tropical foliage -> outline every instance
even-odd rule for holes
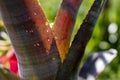
[[[57,69],[59,65],[63,64],[58,71],[58,73],[57,80],[63,80],[68,78],[66,77],[72,74],[74,75],[72,77],[73,79],[76,72],[76,70],[72,69],[72,67],[76,69],[76,68],[80,62],[79,59],[81,60],[83,58],[77,57],[75,56],[80,56],[83,57],[77,51],[77,47],[79,46],[79,51],[83,51],[80,53],[83,53],[85,49],[85,53],[83,59],[81,63],[81,67],[82,67],[81,71],[80,76],[84,78],[85,77],[81,76],[83,72],[86,72],[83,70],[86,70],[85,61],[90,61],[92,56],[94,56],[94,53],[91,57],[87,58],[92,54],[89,54],[97,51],[101,51],[105,50],[105,52],[98,52],[96,53],[101,53],[100,55],[104,53],[109,53],[109,51],[113,52],[115,50],[107,50],[111,48],[117,49],[119,53],[120,49],[119,42],[119,32],[120,21],[119,23],[120,11],[119,7],[120,1],[118,0],[108,0],[106,5],[104,9],[101,14],[94,31],[92,37],[91,37],[92,31],[90,31],[95,24],[93,24],[93,26],[89,25],[91,20],[95,23],[97,18],[96,17],[92,20],[93,15],[90,14],[90,7],[94,4],[94,0],[89,1],[85,0],[83,0],[82,5],[81,2],[76,3],[77,1],[78,0],[73,1],[73,4],[77,4],[72,8],[75,8],[75,16],[71,16],[72,13],[69,14],[69,10],[71,12],[69,8],[70,7],[68,3],[64,3],[68,0],[63,0],[63,3],[59,0],[50,1],[48,0],[40,0],[40,2],[43,7],[43,9],[37,7],[38,4],[34,0],[30,2],[26,0],[26,4],[30,9],[31,14],[33,18],[29,20],[29,15],[26,11],[26,13],[28,16],[26,15],[21,18],[15,18],[21,20],[23,17],[25,21],[28,21],[28,23],[20,24],[13,17],[13,21],[11,27],[16,25],[13,29],[7,28],[7,29],[12,41],[13,45],[18,53],[28,53],[32,55],[21,54],[17,54],[19,62],[20,63],[22,63],[21,67],[21,71],[22,77],[26,76],[27,75],[23,75],[26,65],[23,64],[31,65],[34,66],[33,67],[29,69],[35,68],[39,68],[35,66],[32,65],[37,64],[39,66],[44,65],[46,65],[42,63],[39,65],[33,60],[31,56],[35,55],[34,60],[38,58],[38,62],[40,61],[39,58],[38,52],[45,53],[48,55],[48,51],[52,56],[48,57],[54,61],[54,69]],[[6,78],[6,80],[12,79],[12,78],[4,76],[2,75],[14,76],[12,75],[18,76],[17,67],[17,63],[13,48],[12,47],[9,39],[4,28],[3,22],[1,20],[0,22],[0,57],[1,55],[0,62],[2,63],[0,71],[0,78],[5,80],[4,78]],[[115,60],[105,69],[105,71],[97,78],[101,80],[106,79],[110,79],[115,80],[120,78],[120,75],[119,54],[118,54],[117,58],[113,59]],[[29,61],[25,63],[19,61],[23,59],[19,56],[25,57],[28,56],[34,61]],[[85,25],[91,27],[91,29],[87,28],[85,28],[85,30],[89,30],[86,32],[91,32],[84,35],[83,36],[84,32],[84,27],[83,28],[81,27]],[[43,39],[37,40],[38,39],[40,38],[28,35],[27,33],[29,33],[32,35],[38,36],[40,34],[44,34],[39,36],[42,38]],[[24,28],[25,32],[24,35],[21,35],[21,31],[19,34],[19,30],[21,30]],[[87,45],[86,49],[84,47],[80,46],[79,45],[81,45],[81,41]],[[74,51],[76,55],[71,57],[74,57],[72,58],[68,57],[66,58],[67,53],[69,53],[68,56],[74,55],[73,53]],[[38,25],[45,26],[47,26],[47,28],[37,28]],[[53,27],[51,32],[49,22],[53,24],[54,23]],[[39,42],[33,44],[35,45],[33,47],[31,46],[33,42],[31,42],[36,40]],[[40,13],[44,10],[46,15],[48,19],[47,21],[45,16],[44,18],[44,13]],[[31,6],[37,5],[36,6],[36,10],[32,9],[33,8],[28,6],[32,5]],[[46,64],[50,66],[51,70],[53,69],[53,65],[51,66],[48,61]],[[5,67],[9,68],[12,73],[9,72]],[[97,14],[99,14],[99,9],[95,9],[97,13],[98,12]],[[17,34],[21,36],[21,39],[17,39],[20,37],[14,35],[16,35]],[[28,26],[32,27],[32,29],[25,27],[23,26]],[[90,43],[86,44],[90,37],[91,38],[89,42]],[[16,29],[17,26],[21,26],[23,27]],[[30,37],[26,38],[23,38],[25,35]],[[30,43],[31,44],[26,44],[29,39]],[[14,8],[9,8],[10,12]],[[32,10],[36,11],[32,15]],[[38,48],[40,46],[44,46],[44,48]],[[81,5],[79,11],[78,10],[80,3]],[[72,17],[77,18],[76,22],[76,24],[74,18]],[[52,38],[53,34],[55,36],[53,40]],[[44,72],[39,74],[43,76]],[[93,10],[98,7],[94,6]],[[58,53],[61,53],[60,54],[60,58],[59,58]],[[47,60],[43,59],[43,63]],[[3,73],[7,70],[7,74]],[[35,69],[36,72],[32,74],[34,75],[37,74]],[[16,12],[14,12],[9,15],[13,16],[12,14]],[[11,20],[5,20],[6,22],[8,21],[9,22]],[[73,25],[75,25],[74,30],[73,30]],[[33,26],[36,26],[36,29],[33,28]],[[19,49],[18,45],[22,46]],[[74,59],[75,57],[77,61],[72,60]],[[32,79],[36,79],[37,77],[36,76]],[[20,8],[17,4],[15,5],[19,8]],[[80,23],[81,24],[82,24],[80,28],[79,30]],[[61,26],[64,26],[64,31],[63,29]],[[69,48],[70,44],[71,46],[70,51]],[[34,47],[36,47],[37,48],[39,49],[34,49]],[[84,19],[87,15],[87,18],[84,20]],[[31,20],[32,20],[36,23],[31,23],[33,22]],[[69,68],[73,70],[71,72]],[[33,34],[34,30],[36,33]],[[26,58],[24,61],[29,59]],[[21,7],[21,12],[23,11]],[[88,16],[87,14],[89,10],[89,12]],[[69,26],[71,28],[66,28]],[[57,53],[58,54],[52,54],[53,53]],[[64,62],[65,58],[67,60]],[[49,46],[52,44],[52,47]],[[12,34],[15,32],[16,34]],[[57,48],[55,47],[57,44]],[[32,53],[34,50],[34,54]],[[39,17],[40,19],[36,18]],[[56,16],[57,13],[56,19],[55,16]],[[55,23],[54,21],[54,17],[55,21]],[[17,30],[18,33],[16,33]],[[65,32],[68,31],[68,33]],[[50,73],[47,74],[50,75]],[[34,3],[36,4],[31,4]],[[61,5],[59,4],[62,3]],[[77,14],[78,11],[78,16]],[[90,21],[89,19],[90,16]],[[39,21],[42,20],[44,21]],[[18,24],[13,24],[16,23]],[[53,32],[52,34],[50,33]],[[81,34],[83,35],[78,35]],[[77,39],[75,38],[78,37]],[[45,42],[40,42],[43,41]],[[56,45],[55,43],[56,40]],[[92,60],[95,61],[97,60]],[[89,66],[88,64],[87,67]],[[87,70],[86,73],[87,75]],[[65,77],[60,77],[63,76]]]

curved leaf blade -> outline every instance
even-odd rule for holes
[[[77,13],[80,5],[82,1],[83,0],[63,0],[62,5],[61,3],[60,9],[59,9],[56,17],[55,20],[54,24],[52,30],[53,28],[53,33],[55,37],[57,45],[60,55],[60,56],[62,60],[62,63],[66,57],[66,56],[68,52],[68,50],[70,46],[70,42],[72,31],[73,30],[76,19]]]

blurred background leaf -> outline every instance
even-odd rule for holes
[[[10,72],[7,68],[3,67],[2,63],[1,65],[0,63],[0,80],[20,80],[20,79]]]

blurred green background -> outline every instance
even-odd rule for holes
[[[84,62],[90,54],[97,51],[101,51],[106,50],[112,48],[114,48],[118,50],[118,54],[117,58],[114,59],[111,64],[106,67],[104,71],[98,78],[98,80],[119,80],[120,78],[120,45],[119,46],[120,42],[119,38],[120,32],[119,28],[120,24],[120,0],[108,0],[108,1],[98,20],[93,34],[91,39],[88,44],[86,49],[84,59],[83,57],[82,64],[84,63]],[[55,17],[58,9],[62,0],[40,0],[41,4],[42,5],[46,15],[50,23],[54,22]],[[75,35],[80,26],[80,25],[88,12],[91,6],[94,1],[95,0],[83,0],[83,1],[82,5],[81,5],[78,13],[76,23],[73,32],[71,42],[74,38],[74,34]],[[3,36],[1,36],[6,34],[2,33],[6,31],[4,29],[4,25],[3,25],[0,17],[0,56],[1,55],[5,53],[6,53],[10,46],[10,42],[8,38],[3,38]],[[5,45],[1,45],[1,44],[5,43],[3,44]]]

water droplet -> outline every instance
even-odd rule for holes
[[[55,39],[57,39],[59,38],[55,36]]]
[[[40,46],[40,44],[38,43],[35,45]]]
[[[49,24],[50,23],[46,22],[45,25],[48,26]]]
[[[45,31],[48,32],[49,32],[49,30]]]
[[[47,40],[50,41],[50,39]]]
[[[32,14],[37,15],[37,13],[35,12]]]
[[[57,59],[53,57],[52,60],[53,60]]]

